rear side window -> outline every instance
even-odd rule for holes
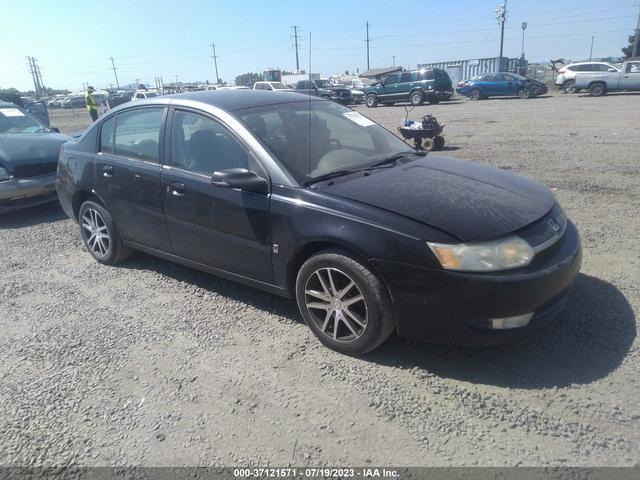
[[[411,72],[405,72],[407,73],[402,73],[401,76],[400,82],[403,83],[408,83],[413,81],[413,76]]]
[[[115,154],[127,157],[151,162],[155,163],[159,163],[159,148],[160,134],[162,122],[162,108],[143,108],[127,111],[117,115],[116,119],[115,138]]]
[[[102,123],[101,129],[100,140],[100,147],[99,151],[103,153],[114,154],[114,135],[115,117],[112,117]]]

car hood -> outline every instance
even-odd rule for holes
[[[61,134],[55,133],[39,133],[37,134],[20,134],[0,135],[0,164],[6,168],[9,172],[13,172],[15,166],[29,164],[38,164],[51,162],[56,163],[60,152],[61,145],[67,141],[71,140],[71,138]]]
[[[537,220],[549,212],[555,203],[555,198],[547,188],[532,180],[514,175],[499,169],[479,165],[458,159],[430,155],[394,168],[378,170],[373,175],[344,177],[324,188],[325,192],[341,196],[395,213],[438,229],[452,235],[465,242],[495,238],[517,230]]]

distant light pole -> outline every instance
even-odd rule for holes
[[[590,62],[592,59],[593,48],[594,40],[594,36],[592,36],[591,39],[591,44],[589,60]]]
[[[521,24],[522,30],[522,41],[521,56],[524,60],[525,53],[524,55],[524,45],[525,35],[525,31],[527,27],[527,22],[522,22],[522,26]]]
[[[396,55],[392,56],[392,66],[395,67],[395,56]]]

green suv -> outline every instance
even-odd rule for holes
[[[398,72],[387,76],[384,80],[374,84],[365,90],[365,104],[371,108],[375,107],[380,103],[387,105],[391,105],[397,102],[409,102],[413,105],[421,105],[426,101],[432,104],[444,100],[449,100],[453,93],[452,82],[446,71],[441,69],[428,69],[408,72]]]

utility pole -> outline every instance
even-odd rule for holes
[[[522,30],[522,41],[521,54],[521,58],[524,59],[525,53],[524,49],[525,31],[527,27],[527,22],[522,22],[522,26],[521,24]]]
[[[507,0],[503,0],[503,4],[499,6],[497,10],[496,9],[498,23],[501,25],[500,53],[499,56],[499,69],[501,72],[502,68],[503,49],[504,43],[504,33],[507,11]]]
[[[395,67],[395,55],[393,55],[392,58],[392,66]]]
[[[216,54],[215,45],[212,41],[211,47],[212,45],[213,55],[212,57],[214,61],[215,71],[215,83],[218,84],[220,80],[218,72],[217,61],[218,56]]]
[[[117,87],[118,89],[120,88],[118,79],[116,71],[117,70],[114,63],[114,59],[112,56],[110,59],[112,64],[112,68],[114,73],[115,78]]]
[[[589,60],[590,62],[592,59],[593,47],[594,41],[594,37],[592,34],[591,40],[591,44]]]
[[[298,35],[298,31],[299,27],[297,26],[292,26],[293,32],[294,30],[294,35],[291,36],[294,40],[294,44],[296,55],[296,70],[298,71],[300,70],[299,65],[299,45],[298,40],[299,36]]]
[[[635,37],[633,46],[631,54],[633,54],[630,56],[634,57],[638,56],[638,48],[640,33],[640,8],[639,10],[637,24],[635,32]]]
[[[29,70],[32,75],[32,77],[34,84],[34,89],[37,97],[42,96],[43,92],[43,87],[42,83],[41,74],[39,67],[37,64],[37,59],[33,57],[29,56],[25,58],[28,60]]]
[[[312,57],[311,50],[311,32],[309,32],[309,64],[308,68],[309,70],[308,75],[308,79],[311,80],[311,61]]]
[[[366,23],[366,41],[365,39],[367,50],[367,68],[369,71],[370,67],[370,50],[369,46],[370,42],[369,33],[369,29],[370,25],[368,21]]]

